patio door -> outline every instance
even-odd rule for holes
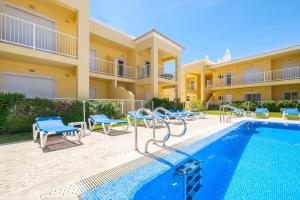
[[[34,47],[41,50],[51,51],[55,51],[55,32],[51,31],[55,29],[55,22],[27,11],[5,4],[4,6],[4,10],[6,14],[16,18],[5,17],[2,23],[3,29],[2,37],[6,41],[21,45],[29,46],[30,47]],[[32,23],[27,23],[23,21],[27,21]],[[36,24],[37,26],[32,25]]]
[[[231,72],[226,74],[225,82],[226,86],[231,86],[232,84],[232,73]]]
[[[97,53],[96,49],[89,49],[89,65],[90,71],[97,71]]]
[[[118,76],[123,77],[127,77],[126,61],[126,60],[119,58],[118,57],[117,62]]]

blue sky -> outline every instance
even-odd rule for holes
[[[288,46],[300,43],[300,0],[126,0],[111,0],[107,1],[91,0],[91,16],[120,30],[134,36],[138,36],[154,28],[182,45],[186,48],[183,52],[182,57],[182,64],[188,63],[198,59],[204,58],[207,54],[214,62],[218,58],[222,58],[226,49],[229,48],[233,59]]]

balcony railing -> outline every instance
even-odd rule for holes
[[[77,58],[77,37],[60,32],[28,21],[5,14],[0,12],[0,41],[30,48],[56,54]]]
[[[159,77],[160,78],[168,80],[175,81],[176,79],[175,73],[163,73],[165,74],[160,74]]]
[[[109,61],[102,59],[91,56],[89,58],[89,68],[91,72],[103,74],[110,75],[114,76],[115,72],[115,62]]]
[[[132,79],[136,79],[136,67],[125,65],[118,65],[117,68],[117,72],[118,70],[117,76],[120,77]]]
[[[212,87],[222,87],[227,86],[242,85],[247,84],[262,83],[275,81],[290,80],[300,79],[300,66],[296,67],[288,68],[277,70],[267,71],[263,72],[244,75],[242,75],[227,77],[224,79],[218,79],[208,80],[207,83],[207,87],[211,88]]]
[[[150,72],[150,68],[147,66],[139,66],[138,69],[138,79],[146,78],[151,76]]]
[[[116,62],[112,61],[108,61],[103,59],[92,56],[90,56],[89,59],[89,66],[90,72],[96,73],[109,75],[114,76],[116,75],[119,77],[127,78],[132,79],[136,79],[136,67],[125,65],[117,65],[116,67]]]

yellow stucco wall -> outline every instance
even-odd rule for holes
[[[75,11],[73,11],[69,10],[50,1],[46,0],[40,1],[42,0],[1,0],[0,3],[0,12],[1,10],[1,3],[8,3],[11,5],[13,5],[26,10],[35,14],[41,15],[42,17],[46,17],[54,21],[55,21],[56,29],[59,31],[75,36],[77,35],[77,15]]]
[[[109,83],[108,81],[97,79],[90,78],[90,87],[95,88],[96,90],[96,98],[99,99],[107,99],[108,97],[107,91]]]
[[[272,99],[272,91],[271,87],[258,87],[254,88],[245,88],[237,89],[221,90],[213,92],[213,96],[212,100],[214,101],[218,101],[219,100],[218,96],[223,96],[224,98],[224,100],[226,100],[225,96],[228,95],[232,95],[232,100],[235,101],[244,101],[245,94],[248,93],[260,93],[261,95],[261,100],[268,100]]]
[[[284,92],[298,92],[298,95],[300,95],[300,84],[295,84],[293,85],[289,85],[273,86],[272,89],[272,99],[275,100],[282,100],[284,95]]]
[[[73,68],[62,68],[46,66],[29,63],[19,62],[1,59],[0,60],[0,74],[3,73],[10,73],[20,75],[33,76],[53,78],[55,81],[55,86],[56,98],[76,98],[77,94],[76,93],[76,70]]]

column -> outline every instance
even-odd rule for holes
[[[79,8],[77,21],[78,42],[77,40],[78,48],[77,46],[78,58],[78,64],[76,72],[77,72],[77,96],[79,100],[85,100],[89,98],[89,22],[90,24],[89,9],[90,9],[89,0],[85,0],[87,1],[78,1],[80,5],[78,6]]]
[[[203,65],[201,68],[201,81],[200,79],[201,83],[201,87],[200,98],[202,102],[206,99],[204,99],[205,97],[205,69]]]
[[[151,75],[152,91],[153,97],[158,97],[158,66],[159,68],[158,59],[158,47],[156,39],[154,37],[153,42],[151,48]]]
[[[177,84],[175,90],[175,98],[181,98],[182,94],[181,96],[181,61],[180,56],[179,54],[175,62],[176,67],[175,71],[176,81],[177,79]]]

